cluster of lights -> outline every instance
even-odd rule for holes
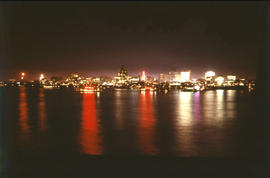
[[[146,76],[145,71],[142,71],[142,74],[140,79],[142,80],[140,81],[146,81]]]
[[[186,71],[188,72],[181,72],[181,76],[180,74],[181,78],[180,76],[180,82],[186,82],[190,81],[190,71]]]
[[[23,80],[26,74],[23,72],[21,74],[21,79]]]
[[[40,76],[40,80],[43,80],[44,79],[44,75],[42,73]]]

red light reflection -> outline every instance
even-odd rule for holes
[[[140,94],[139,109],[140,114],[139,129],[139,145],[143,153],[150,155],[154,155],[157,154],[158,151],[154,142],[155,129],[156,121],[154,117],[154,113],[152,103],[152,93],[148,92],[146,92]]]
[[[103,153],[103,149],[101,146],[101,140],[99,127],[97,115],[96,110],[95,98],[95,94],[93,93],[85,93],[83,94],[82,113],[82,123],[81,127],[80,140],[82,147],[83,153],[88,154],[94,155],[98,155]]]
[[[19,118],[20,136],[23,141],[26,139],[26,136],[29,132],[30,127],[29,126],[28,110],[27,101],[26,91],[25,87],[20,87],[19,104]]]

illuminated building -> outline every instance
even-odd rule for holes
[[[179,72],[176,72],[173,68],[170,72],[169,70],[169,81],[171,82],[175,82],[180,81],[180,76]]]
[[[218,86],[219,86],[223,85],[224,81],[224,77],[220,76],[219,76],[214,80],[216,81]]]
[[[40,83],[43,85],[45,85],[47,82],[45,79],[44,75],[42,73],[40,76]]]
[[[145,71],[142,71],[142,73],[140,79],[142,81],[146,81],[146,76]]]
[[[131,83],[138,83],[139,81],[139,77],[132,77],[130,80]]]
[[[100,82],[101,81],[99,77],[96,77],[91,80],[94,82]]]
[[[78,86],[79,86],[80,82],[82,79],[78,74],[72,74],[69,76],[68,77],[66,80],[67,85]]]
[[[43,80],[44,79],[44,75],[42,73],[40,76],[40,80]]]
[[[181,72],[181,77],[180,82],[186,82],[190,81],[190,73],[192,72],[188,71],[185,71],[187,72]]]
[[[209,71],[205,73],[205,80],[209,81],[214,79],[215,75],[215,72],[211,71]]]
[[[236,76],[232,75],[228,75],[227,78],[228,81],[235,81],[236,80]]]
[[[180,82],[181,80],[181,73],[180,75],[178,71],[177,73],[175,73],[173,81],[176,82]]]
[[[165,82],[169,81],[169,76],[166,74],[161,73],[159,77],[159,81],[161,82]]]
[[[118,74],[118,77],[120,77],[120,80],[127,80],[127,71],[124,67],[124,65],[122,65]]]
[[[154,78],[150,76],[147,76],[146,82],[150,83],[154,82]]]
[[[121,87],[121,85],[127,83],[130,77],[127,75],[127,71],[124,67],[123,65],[122,65],[119,72],[118,73],[118,74],[115,78],[115,82],[118,86],[118,83]]]

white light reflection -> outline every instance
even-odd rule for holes
[[[124,106],[123,97],[121,91],[116,91],[115,94],[115,109],[116,125],[117,129],[123,129],[124,123],[124,112],[123,114],[124,110],[124,108],[123,104]]]
[[[219,119],[219,120],[224,118],[224,108],[225,110],[224,105],[224,90],[216,90],[216,96],[217,94],[216,99],[216,118]]]
[[[180,92],[179,95],[179,99],[177,113],[177,119],[180,125],[183,126],[190,126],[192,123],[193,119],[192,102],[192,97],[193,93],[191,92]]]
[[[194,92],[194,103],[193,105],[194,117],[196,121],[197,122],[199,122],[201,120],[201,116],[200,109],[201,111],[200,100],[200,92],[196,92],[195,94]]]
[[[227,103],[226,101],[227,105],[227,111],[226,113],[228,118],[234,118],[236,115],[236,105],[235,100],[236,94],[236,90],[227,90],[227,98],[226,96]]]
[[[210,125],[212,125],[216,119],[215,116],[215,112],[216,114],[215,110],[216,109],[215,107],[216,103],[215,99],[216,95],[215,96],[215,91],[206,91],[203,96],[203,110],[204,120],[205,124]]]
[[[182,156],[195,156],[197,153],[196,149],[196,145],[194,144],[194,140],[193,136],[194,132],[193,123],[194,118],[193,113],[193,93],[191,92],[181,92],[177,95],[176,96],[177,102],[176,107],[177,105],[176,112],[176,116],[177,134],[176,138],[177,138],[176,142],[177,146],[177,150],[176,151]]]

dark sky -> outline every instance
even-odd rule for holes
[[[166,3],[148,2],[116,2],[112,3],[106,2],[99,3],[83,2],[76,3],[68,2],[63,3],[59,2],[30,2],[26,3],[20,2],[0,2],[0,39],[1,79],[15,78],[19,72],[24,71],[32,78],[37,78],[41,72],[50,75],[65,75],[71,72],[78,72],[86,76],[101,75],[115,75],[121,64],[125,65],[131,75],[135,75],[144,69],[151,75],[156,75],[160,73],[166,73],[172,68],[180,71],[188,69],[192,70],[192,78],[202,76],[206,70],[213,70],[217,73],[225,75],[231,73],[250,78],[256,78],[257,63],[260,57],[260,49],[264,36],[265,3],[248,2],[244,3],[212,2],[191,3],[177,2]]]

